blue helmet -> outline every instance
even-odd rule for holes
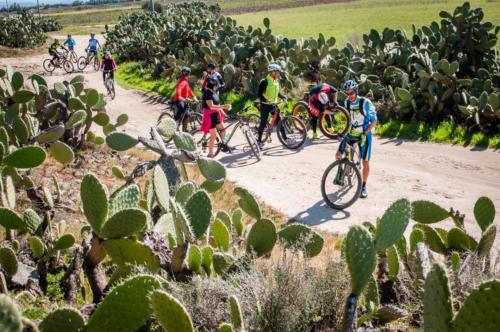
[[[359,86],[357,82],[353,80],[348,80],[348,81],[344,83],[343,88],[344,92],[346,90],[358,90]]]

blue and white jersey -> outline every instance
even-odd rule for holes
[[[90,40],[89,38],[89,43],[88,48],[93,51],[97,50],[98,44],[99,46],[99,41],[95,38],[91,38]]]
[[[347,98],[344,102],[344,106],[346,109],[350,109],[350,113],[352,128],[351,130],[357,133],[361,133],[365,131],[369,127],[372,122],[378,122],[376,110],[373,104],[369,99],[365,98],[358,97],[353,103]],[[360,104],[362,98],[363,100],[363,110],[360,110]]]

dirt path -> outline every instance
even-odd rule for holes
[[[372,168],[368,184],[369,198],[357,202],[345,211],[335,211],[324,206],[320,190],[320,182],[324,170],[333,160],[338,143],[324,139],[314,143],[308,142],[304,148],[297,152],[282,149],[274,135],[273,142],[265,147],[263,161],[256,163],[243,143],[242,135],[238,134],[235,139],[236,151],[231,155],[222,155],[220,159],[228,168],[229,178],[246,187],[291,218],[322,229],[339,232],[346,232],[350,225],[367,221],[375,222],[392,202],[404,196],[411,200],[422,199],[432,200],[446,208],[453,207],[468,215],[466,225],[477,238],[480,231],[473,221],[473,204],[478,197],[486,195],[493,199],[497,208],[496,224],[500,224],[500,152],[444,145],[393,140],[376,138],[373,147]],[[129,133],[146,135],[149,127],[155,123],[162,106],[143,94],[117,87],[117,99],[108,102],[108,109],[113,118],[122,113],[128,113],[129,121],[125,128]],[[41,72],[42,57],[35,56],[21,59],[11,58],[0,59],[0,67],[9,64],[26,73]],[[99,90],[104,90],[100,73],[84,71],[86,84]],[[54,75],[45,77],[50,84],[72,77],[57,70]],[[86,37],[77,36],[78,53],[82,54]]]

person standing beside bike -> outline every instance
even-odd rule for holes
[[[358,83],[350,79],[343,85],[343,89],[348,96],[343,105],[348,110],[351,121],[351,128],[348,134],[342,140],[336,154],[336,159],[340,159],[344,151],[347,144],[352,144],[361,141],[361,157],[363,161],[362,172],[362,188],[360,197],[365,198],[368,196],[366,188],[366,184],[369,173],[369,162],[371,158],[372,138],[372,129],[377,125],[378,121],[375,108],[371,101],[358,95],[359,87]]]
[[[75,40],[74,39],[70,33],[69,35],[68,33],[67,38],[63,44],[63,46],[67,46],[67,47],[69,51],[73,51],[76,44]]]
[[[223,120],[226,115],[225,110],[230,110],[232,105],[228,104],[220,105],[220,99],[218,91],[218,82],[210,77],[207,81],[206,88],[203,93],[202,99],[203,113],[202,123],[201,127],[203,132],[206,134],[210,133],[210,136],[208,148],[209,152],[208,157],[213,159],[213,150],[216,138],[217,138],[217,130],[219,132],[224,144],[226,144],[225,137],[225,130],[223,124]],[[225,151],[229,150],[230,147],[224,146]]]
[[[206,88],[208,79],[212,79],[216,81],[218,85],[218,91],[225,87],[225,83],[223,78],[221,74],[220,73],[216,71],[216,68],[214,64],[210,63],[206,65],[206,74],[203,81],[201,91],[204,92]]]
[[[187,100],[192,99],[196,101],[198,100],[189,85],[189,75],[191,74],[191,70],[188,66],[181,69],[180,76],[175,89],[175,93],[173,99],[174,104],[176,111],[175,109],[174,119],[177,121],[181,119],[188,106]]]
[[[286,99],[286,97],[280,93],[280,85],[279,81],[282,70],[278,64],[270,64],[268,67],[268,75],[260,82],[258,90],[258,96],[260,100],[260,124],[258,130],[258,144],[262,147],[262,136],[264,130],[268,124],[268,119],[270,114],[274,114],[275,111],[279,111],[278,106],[279,99]],[[283,126],[281,132],[284,140],[287,140],[286,134]]]
[[[99,47],[100,49],[100,44],[98,40],[95,38],[95,34],[93,33],[91,33],[88,45],[86,49],[87,55],[87,63],[89,60],[90,54],[93,54],[96,58],[97,56],[97,52]]]
[[[311,116],[310,122],[313,132],[312,140],[315,140],[319,138],[317,133],[318,119],[320,119],[322,114],[329,103],[337,104],[337,90],[332,86],[328,84],[324,83],[320,83],[312,89],[309,93],[308,103],[309,105]]]
[[[110,79],[114,80],[114,72],[117,68],[116,62],[109,51],[106,51],[102,59],[102,61],[100,65],[100,69],[103,73],[103,81],[105,85],[106,83],[106,74],[109,74]]]

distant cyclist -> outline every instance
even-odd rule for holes
[[[86,49],[87,55],[87,62],[89,59],[90,54],[92,54],[97,57],[97,53],[99,48],[100,48],[100,44],[98,40],[98,39],[95,38],[95,34],[93,33],[91,33],[88,45]]]
[[[70,33],[69,35],[68,33],[67,38],[63,44],[63,45],[67,47],[69,51],[73,51],[76,44],[76,43],[74,39]]]
[[[261,102],[260,113],[260,124],[258,130],[258,141],[259,145],[262,145],[262,138],[263,132],[268,123],[269,114],[274,114],[275,111],[279,111],[278,106],[279,99],[286,99],[286,97],[280,93],[280,85],[279,81],[282,70],[278,64],[270,64],[268,67],[268,75],[260,82],[258,90],[258,96]],[[281,131],[283,139],[288,140],[283,126]]]
[[[102,61],[100,65],[100,69],[103,73],[103,81],[105,82],[106,78],[106,74],[109,73],[110,77],[110,78],[114,80],[114,72],[117,68],[117,67],[116,63],[111,54],[109,51],[106,51],[102,59]]]
[[[319,138],[317,131],[318,119],[320,119],[322,114],[325,110],[329,103],[337,104],[337,90],[332,86],[328,84],[324,83],[320,83],[312,89],[309,93],[309,97],[308,102],[310,110],[311,116],[310,121],[313,131],[313,135],[312,139],[314,140]]]
[[[344,102],[344,106],[349,113],[351,121],[351,128],[348,134],[342,139],[335,157],[340,160],[342,154],[345,150],[346,144],[353,143],[361,141],[361,157],[363,161],[362,173],[362,189],[360,197],[365,198],[368,196],[366,188],[366,184],[369,173],[369,162],[371,157],[372,141],[372,130],[378,123],[375,107],[369,99],[358,96],[359,87],[357,82],[350,80],[343,85],[343,89],[348,97]]]
[[[225,83],[223,78],[221,74],[220,73],[216,71],[216,67],[214,64],[210,63],[206,65],[206,72],[207,72],[204,78],[201,91],[202,91],[203,93],[206,88],[207,84],[207,80],[210,79],[214,80],[218,85],[218,90],[219,90],[225,87]]]
[[[174,104],[176,110],[174,116],[174,120],[180,120],[182,116],[186,110],[188,106],[187,102],[190,98],[197,101],[197,99],[189,85],[189,81],[188,78],[191,73],[191,69],[189,67],[185,67],[181,69],[180,76],[175,89],[175,94],[173,98]]]
[[[54,39],[54,41],[49,47],[48,52],[51,57],[52,55],[52,59],[51,61],[54,66],[59,66],[60,64],[60,59],[61,55],[58,51],[58,50],[61,46],[59,39]]]

